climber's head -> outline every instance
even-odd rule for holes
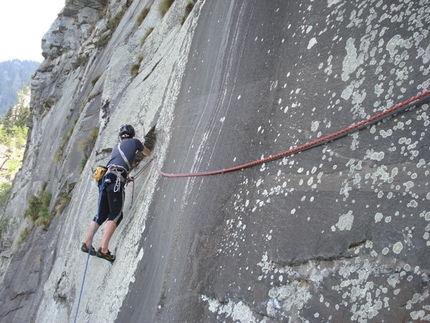
[[[119,134],[120,138],[124,139],[129,138],[133,138],[135,135],[135,131],[133,127],[131,125],[125,124],[120,127]]]

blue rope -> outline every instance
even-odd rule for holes
[[[97,225],[97,221],[99,216],[101,202],[102,192],[104,188],[105,177],[103,177],[102,182],[99,189],[98,208],[98,211],[93,221],[94,221],[94,225],[90,243],[90,246],[88,251],[86,263],[85,267],[81,286],[80,293],[76,310],[75,318],[74,319],[74,323],[78,322],[77,321],[78,314],[82,296],[88,265],[91,251],[93,243],[93,240],[95,233]]]

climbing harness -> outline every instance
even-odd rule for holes
[[[122,183],[124,183],[126,180],[123,174],[126,174],[126,170],[122,167],[117,165],[109,165],[107,170],[106,175],[111,174],[115,175],[116,178],[115,183],[113,190],[115,193],[119,191],[121,187]],[[109,181],[110,183],[110,178],[109,178],[105,181],[107,182]]]

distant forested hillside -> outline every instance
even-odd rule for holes
[[[28,129],[27,124],[30,117],[29,103],[30,105],[30,89],[28,86],[24,86],[18,93],[18,101],[16,105],[10,108],[4,117],[0,121],[0,213],[2,212],[1,208],[5,205],[10,194],[13,180],[16,174],[21,166],[27,138],[27,133]],[[0,226],[0,235],[2,229]]]
[[[13,60],[11,61],[0,62],[0,117],[4,117],[8,110],[18,102],[18,97],[17,93],[21,90],[22,86],[28,84],[31,77],[41,63],[34,61],[27,61]]]

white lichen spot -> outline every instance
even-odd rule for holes
[[[377,214],[376,212],[374,219],[375,217],[375,223],[377,223],[381,221],[383,217],[383,214],[379,212]]]
[[[353,223],[354,219],[354,214],[353,216],[351,209],[349,212],[340,216],[336,226],[340,231],[348,230],[349,232],[352,228]]]
[[[263,272],[263,273],[267,275],[267,274],[270,270],[271,265],[269,261],[268,262],[269,258],[267,252],[264,252],[263,256],[262,254],[262,258],[261,262],[257,263],[257,265],[261,267]]]
[[[209,298],[205,295],[201,295],[201,300],[207,302],[209,306],[209,311],[216,313],[220,315],[222,314],[227,316],[231,316],[235,322],[251,322],[249,323],[257,322],[253,314],[253,311],[245,304],[241,301],[235,304],[235,303],[230,301],[227,303],[221,303],[217,300]]]
[[[330,7],[339,3],[343,1],[341,0],[328,0],[328,7]]]
[[[234,321],[243,322],[248,322],[252,323],[253,322],[257,322],[254,317],[253,312],[249,306],[248,306],[241,301],[240,302],[234,305],[232,314],[231,315]]]
[[[318,130],[319,126],[319,121],[313,121],[311,126],[311,130],[314,132]]]
[[[354,86],[352,85],[347,86],[343,91],[342,90],[341,97],[345,100],[349,100],[349,99],[351,96],[353,92],[354,88]]]
[[[309,299],[312,297],[309,291],[309,286],[306,282],[302,281],[295,281],[290,284],[272,288],[268,294],[271,299],[275,299],[282,304],[283,310],[288,311],[292,310],[297,311],[303,309]]]
[[[312,48],[317,42],[316,38],[314,37],[311,39],[310,40],[307,47],[308,50]]]
[[[410,313],[410,317],[415,321],[419,321],[418,320],[422,321],[424,318],[427,322],[430,317],[428,315],[426,320],[425,318],[426,316],[426,312],[423,310],[419,310],[417,311],[413,311]]]
[[[387,129],[389,130],[382,130],[381,129],[380,134],[382,138],[386,138],[393,135],[393,130],[391,129]]]
[[[392,59],[397,53],[398,55],[398,50],[395,48],[398,47],[403,47],[408,49],[412,47],[412,45],[413,45],[411,41],[402,39],[402,37],[398,34],[394,36],[387,42],[386,48]]]
[[[399,254],[403,249],[403,245],[402,242],[398,241],[400,242],[396,242],[393,246],[393,251],[395,254]]]
[[[403,183],[403,186],[405,186],[405,191],[407,192],[411,191],[409,190],[414,187],[414,183],[412,181],[408,181],[408,182]]]
[[[343,61],[342,76],[342,80],[346,82],[350,79],[350,74],[354,73],[357,69],[363,62],[363,54],[357,54],[357,50],[354,44],[355,40],[353,38],[349,38],[346,43],[346,50],[347,54],[344,59]]]
[[[385,155],[384,151],[376,152],[372,149],[368,149],[366,152],[366,156],[365,154],[364,159],[368,159],[378,161],[382,161],[384,159]]]
[[[413,208],[417,208],[418,206],[418,204],[416,200],[411,200],[407,205],[407,207]]]

